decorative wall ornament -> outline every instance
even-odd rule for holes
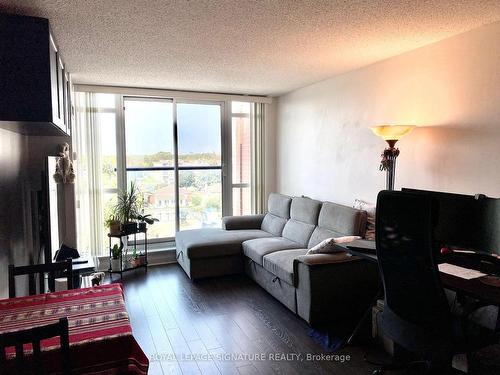
[[[53,177],[56,183],[70,184],[74,183],[75,179],[75,175],[73,167],[73,163],[70,157],[70,151],[68,143],[63,143],[58,146],[59,149],[58,152],[59,157],[57,161],[55,173]]]

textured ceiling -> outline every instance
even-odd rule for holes
[[[376,0],[336,0],[326,1],[274,0],[262,1],[240,0],[147,1],[141,0],[68,1],[56,0],[0,0],[0,10],[49,18],[57,41],[75,82],[112,85],[267,95],[277,95],[331,76],[369,64],[500,19],[500,0],[408,0],[404,1]]]

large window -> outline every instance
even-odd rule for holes
[[[206,104],[178,103],[177,108],[178,160],[179,198],[179,229],[181,230],[205,227],[220,227],[222,214],[222,156],[221,149],[222,108],[220,104]]]
[[[126,172],[124,185],[129,186],[132,181],[136,183],[143,197],[145,214],[149,214],[160,220],[148,229],[149,238],[162,240],[174,237],[176,230],[190,229],[220,226],[222,214],[222,177],[221,134],[222,108],[220,104],[180,103],[173,104],[173,100],[124,97],[124,122],[125,141],[122,152],[125,154]]]
[[[176,227],[175,212],[175,190],[173,128],[173,104],[171,100],[161,99],[150,99],[126,97],[124,101],[124,123],[125,143],[121,151],[124,155],[126,167],[125,182],[121,185],[130,186],[130,182],[135,182],[140,192],[143,196],[144,208],[144,214],[149,214],[160,220],[149,228],[148,234],[150,239],[166,238],[174,236]]]
[[[173,240],[176,231],[206,227],[220,227],[222,215],[241,215],[256,212],[255,193],[256,143],[261,141],[255,138],[255,103],[232,101],[189,101],[172,98],[158,98],[108,94],[78,93],[79,102],[77,128],[73,141],[75,149],[79,155],[77,165],[83,165],[78,172],[77,184],[79,240],[86,242],[92,253],[103,253],[107,243],[107,229],[104,225],[116,200],[117,193],[134,181],[143,197],[144,214],[149,214],[160,220],[148,228],[148,239],[155,241]]]

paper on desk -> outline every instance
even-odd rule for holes
[[[446,263],[438,264],[439,271],[448,274],[468,280],[481,277],[487,275],[478,271]]]

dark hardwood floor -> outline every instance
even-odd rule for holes
[[[125,296],[134,334],[150,361],[150,374],[328,374],[371,374],[374,367],[363,361],[363,348],[349,347],[334,354],[350,356],[350,361],[318,360],[307,360],[307,354],[328,354],[308,336],[309,327],[304,321],[291,312],[251,280],[244,276],[217,278],[191,282],[177,264],[150,267],[146,275],[142,269],[124,276]],[[280,356],[288,353],[288,358]]]

